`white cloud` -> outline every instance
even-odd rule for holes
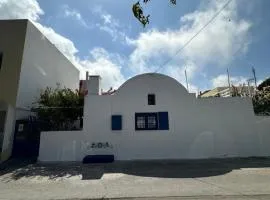
[[[78,51],[73,42],[69,39],[59,34],[53,29],[51,27],[47,27],[39,23],[39,17],[44,13],[36,0],[0,0],[0,19],[30,19],[41,32],[71,61],[74,63],[81,72],[81,78],[84,78],[85,72],[87,69],[90,73],[102,75],[103,79],[103,83],[104,89],[108,89],[111,86],[118,86],[124,81],[124,77],[121,73],[121,68],[122,60],[120,56],[110,54],[105,50],[100,48],[96,48],[91,51],[89,59],[82,60],[75,55]],[[65,13],[66,16],[73,17],[78,20],[82,20],[81,15],[73,10],[69,10],[67,9]]]
[[[122,61],[120,57],[117,55],[113,54],[109,54],[105,49],[101,48],[94,48],[90,53],[90,57],[85,60],[80,61],[80,64],[88,71],[92,74],[97,75],[101,75],[102,79],[101,83],[101,87],[105,90],[111,88],[109,87],[113,87],[115,88],[120,86],[125,80],[125,79],[121,72],[121,65]]]
[[[71,40],[59,34],[54,29],[45,26],[39,23],[39,18],[44,13],[36,0],[0,0],[0,18],[4,19],[25,18],[32,20],[35,24],[48,38],[61,51],[72,61],[78,66],[82,73],[81,77],[84,77],[84,71],[88,69],[91,73],[100,74],[103,78],[104,88],[119,86],[125,79],[120,71],[124,61],[135,73],[142,73],[156,69],[167,58],[171,58],[177,50],[203,26],[223,4],[224,0],[213,1],[209,4],[192,13],[185,15],[181,18],[181,26],[175,30],[158,31],[156,28],[140,34],[137,39],[131,39],[127,38],[124,32],[124,27],[111,15],[105,12],[101,9],[94,11],[101,18],[101,23],[95,25],[101,30],[109,33],[114,40],[122,40],[135,48],[126,62],[117,54],[111,54],[101,48],[96,48],[91,51],[89,58],[81,60],[75,55],[78,51]],[[248,48],[249,40],[248,35],[251,23],[247,21],[239,19],[237,13],[237,4],[235,0],[225,9],[219,17],[196,38],[192,42],[183,52],[177,56],[165,67],[161,71],[175,78],[185,85],[184,69],[187,69],[191,91],[197,91],[197,87],[192,84],[192,77],[203,67],[210,63],[221,65],[230,62],[236,49],[240,49],[239,53],[244,53]],[[79,12],[66,6],[66,11],[64,15],[79,21],[83,19]],[[218,77],[213,84],[217,85],[222,82],[222,78]]]
[[[212,23],[205,29],[185,48],[177,55],[174,54],[191,38],[199,31],[226,2],[225,0],[213,0],[209,3],[204,5],[196,11],[185,15],[180,19],[181,25],[178,29],[174,30],[168,29],[166,31],[162,31],[155,29],[150,30],[139,35],[138,38],[127,40],[130,45],[134,46],[134,50],[130,56],[130,68],[136,73],[142,73],[146,71],[153,71],[163,64],[166,59],[173,58],[166,66],[162,67],[159,71],[169,74],[175,74],[175,72],[180,70],[182,75],[178,79],[180,82],[183,78],[183,65],[187,62],[193,63],[194,68],[190,71],[189,76],[193,76],[197,72],[210,64],[217,66],[223,66],[229,63],[233,58],[234,54],[239,54],[247,52],[249,42],[250,44],[249,33],[251,23],[245,20],[239,19],[238,15],[237,2],[233,0]]]
[[[63,5],[62,8],[64,17],[69,18],[71,18],[79,22],[79,25],[80,23],[83,27],[87,28],[91,28],[90,27],[83,18],[80,12],[74,9],[72,9],[67,5]]]
[[[104,21],[104,24],[113,24],[113,26],[118,27],[119,27],[119,22],[113,18],[110,14],[105,14],[105,13],[101,15],[101,17]]]
[[[100,6],[96,6],[93,10],[93,14],[98,15],[100,18],[101,19],[101,23],[96,23],[96,26],[102,31],[106,32],[112,37],[113,41],[120,40],[124,43],[126,42],[126,39],[127,37],[124,31],[123,30],[124,28],[121,24],[120,26],[119,20],[116,19],[111,15],[104,10]]]
[[[75,47],[74,43],[70,40],[59,34],[55,32],[52,28],[44,26],[38,22],[40,15],[44,14],[44,12],[40,7],[37,1],[35,0],[0,0],[0,19],[28,19],[32,21],[36,26],[53,44],[70,59],[75,61],[75,55],[78,51]]]
[[[35,21],[39,19],[40,17],[40,15],[44,14],[43,10],[40,7],[37,1],[35,0],[0,0],[0,19],[20,19],[24,18],[25,19],[29,19]]]
[[[228,78],[227,74],[222,74],[216,77],[211,80],[213,87],[219,87],[228,86]],[[247,77],[239,76],[230,76],[230,80],[231,84],[236,85],[234,86],[239,86],[241,84],[246,84],[247,86],[247,82],[248,78]]]

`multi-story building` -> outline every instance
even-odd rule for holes
[[[35,102],[39,95],[41,90],[47,87],[56,87],[57,83],[59,83],[63,86],[73,89],[78,88],[79,82],[79,72],[71,62],[38,30],[33,23],[27,20],[1,20],[0,23],[0,103],[0,153],[2,161],[10,157],[12,151],[14,132],[15,121],[29,116],[31,105]]]

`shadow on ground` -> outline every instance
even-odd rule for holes
[[[17,180],[21,178],[41,177],[45,177],[52,180],[59,178],[68,178],[74,176],[81,176],[82,180],[100,179],[105,173],[121,173],[131,175],[149,177],[174,178],[192,178],[216,176],[228,173],[235,169],[246,168],[259,168],[270,167],[270,158],[246,158],[242,159],[222,159],[200,160],[195,160],[155,161],[133,161],[117,162],[106,164],[92,164],[70,163],[44,164],[36,163],[32,160],[24,161],[10,161],[1,165],[0,166],[0,178],[8,174],[9,180]]]

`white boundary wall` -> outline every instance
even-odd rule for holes
[[[70,132],[46,132],[41,134],[41,139],[39,161],[81,161],[85,155],[104,154],[113,154],[117,160],[160,159],[187,159],[262,156],[270,156],[270,122],[269,118],[256,117],[253,111],[251,98],[219,98],[197,99],[194,94],[189,94],[181,84],[169,77],[158,74],[145,74],[134,77],[121,86],[115,95],[102,96],[98,95],[88,95],[85,100],[84,115],[84,128],[82,131]],[[164,131],[160,130],[148,131],[135,131],[135,112],[163,112],[165,111],[169,113],[169,130]],[[111,115],[122,115],[122,131],[111,131]],[[152,106],[147,105],[147,94],[156,94],[156,105]]]

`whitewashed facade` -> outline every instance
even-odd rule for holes
[[[100,95],[99,76],[91,77],[88,81],[88,94],[85,98],[84,115],[84,126],[82,131],[56,132],[42,132],[39,156],[39,161],[81,161],[87,155],[114,155],[116,160],[165,159],[187,159],[262,156],[270,156],[270,119],[258,117],[254,115],[251,98],[196,98],[195,94],[191,94],[178,82],[174,79],[165,75],[153,73],[149,73],[133,77],[121,86],[114,95]],[[154,104],[148,100],[148,95],[154,95]],[[153,130],[137,130],[141,128]]]
[[[2,161],[7,159],[11,155],[15,120],[27,118],[30,112],[29,111],[32,106],[32,103],[36,101],[39,95],[41,90],[47,87],[56,87],[57,83],[59,83],[63,86],[74,89],[77,89],[79,85],[79,72],[74,66],[48,39],[35,27],[33,23],[27,20],[0,20],[0,53],[1,57],[0,70],[0,153]]]

